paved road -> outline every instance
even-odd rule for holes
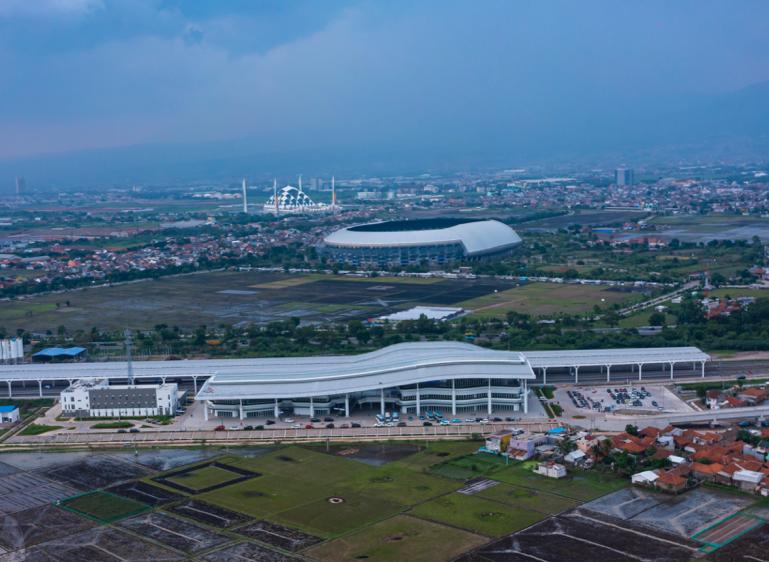
[[[510,426],[510,422],[423,427],[419,426],[384,428],[369,427],[342,429],[285,429],[242,431],[159,431],[143,430],[139,433],[75,433],[64,431],[57,433],[32,436],[13,436],[0,446],[0,450],[31,446],[126,447],[156,445],[189,445],[205,441],[207,444],[248,442],[253,444],[281,441],[334,441],[444,439],[465,439],[475,435],[486,435]],[[544,431],[561,424],[544,420],[514,422],[516,426],[527,427],[536,432]]]
[[[629,306],[620,310],[618,315],[627,316],[632,314],[635,312],[661,304],[671,299],[699,286],[700,282],[698,281],[692,281],[685,284],[677,290],[665,294],[646,301]]]

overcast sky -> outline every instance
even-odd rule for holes
[[[727,94],[769,80],[769,1],[649,1],[418,1],[158,0],[0,0],[0,160],[47,153],[163,142],[188,142],[247,138],[265,149],[276,150],[397,145],[488,146],[513,138],[544,142],[560,137],[615,138],[639,107],[648,113],[669,99]]]

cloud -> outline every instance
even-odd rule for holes
[[[481,9],[472,3],[452,2],[245,2],[235,11],[230,3],[208,2],[178,3],[143,0],[113,0],[108,2],[0,0],[0,7],[35,5],[52,7],[61,3],[85,18],[64,24],[0,25],[0,127],[0,157],[157,141],[202,141],[246,137],[265,149],[360,146],[449,146],[480,151],[516,143],[536,145],[587,144],[634,135],[638,114],[651,115],[672,95],[731,90],[769,78],[769,36],[761,23],[769,10],[758,3],[741,12],[715,2],[706,11],[660,2],[642,6],[601,2],[521,3],[489,0]],[[12,23],[17,24],[24,12],[15,11]]]

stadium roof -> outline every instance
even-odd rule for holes
[[[347,247],[380,247],[403,246],[422,246],[461,243],[468,255],[481,254],[515,246],[521,242],[520,236],[510,227],[496,220],[479,220],[462,223],[442,228],[425,229],[404,227],[404,230],[391,230],[384,228],[374,231],[367,227],[375,225],[365,225],[340,229],[327,236],[324,241],[328,246]],[[406,224],[412,221],[402,221]]]

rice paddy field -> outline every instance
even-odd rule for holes
[[[466,307],[478,315],[503,317],[510,310],[540,315],[587,312],[597,304],[629,303],[640,298],[639,294],[612,287],[560,284],[533,283],[520,286],[512,281],[497,279],[432,279],[389,277],[365,278],[314,274],[294,275],[258,272],[216,271],[168,277],[105,287],[95,287],[70,291],[65,294],[45,295],[6,302],[0,308],[0,325],[10,333],[20,328],[30,331],[56,331],[62,324],[71,332],[78,330],[135,328],[144,329],[160,324],[192,329],[202,325],[263,323],[295,317],[310,323],[337,321],[362,320],[422,305]]]
[[[27,465],[36,476],[35,487],[41,487],[40,478],[56,483],[60,499],[1,514],[0,547],[10,556],[22,551],[33,559],[57,560],[65,552],[68,560],[89,560],[107,554],[123,560],[239,560],[388,561],[408,558],[423,561],[447,561],[574,507],[591,498],[627,486],[624,480],[609,478],[585,492],[578,476],[553,486],[546,478],[525,479],[523,465],[500,463],[488,455],[477,453],[480,441],[461,442],[346,444],[330,447],[311,445],[232,449],[185,464],[165,463],[167,470],[157,471],[157,458],[166,454],[161,449],[152,457],[116,453],[52,455],[38,453],[33,456],[0,456],[0,462],[9,467]],[[191,457],[182,451],[168,452],[181,460]],[[98,488],[87,489],[91,475]],[[470,485],[483,479],[487,487]],[[17,473],[2,478],[19,480]]]
[[[628,480],[601,471],[570,471],[566,478],[555,480],[533,473],[534,462],[506,462],[477,450],[481,441],[351,443],[194,450],[160,449],[136,455],[123,452],[0,453],[0,561],[41,560],[57,562],[75,560],[250,562],[399,560],[481,562],[508,560],[596,560],[747,561],[757,559],[767,543],[767,501],[732,490],[726,492],[705,487],[674,496],[628,486]]]

